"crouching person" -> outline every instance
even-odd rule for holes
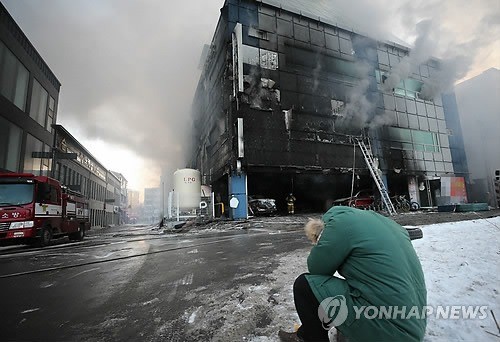
[[[309,273],[300,275],[295,281],[293,290],[295,306],[302,324],[297,332],[291,333],[280,331],[279,336],[282,341],[328,341],[328,330],[333,327],[351,342],[362,341],[423,341],[427,321],[423,314],[426,303],[426,290],[423,272],[419,261],[406,230],[395,222],[374,212],[339,206],[331,208],[320,220],[310,220],[305,228],[307,236],[314,244],[307,261]],[[337,271],[343,278],[334,276]]]

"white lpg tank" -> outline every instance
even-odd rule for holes
[[[180,169],[173,173],[174,179],[174,190],[175,196],[179,195],[179,209],[187,210],[188,209],[194,209],[198,208],[201,198],[201,175],[199,171],[194,169]]]

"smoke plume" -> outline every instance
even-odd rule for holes
[[[341,113],[341,118],[336,123],[336,128],[346,131],[349,127],[350,132],[351,130],[358,131],[363,128],[373,115],[376,104],[369,97],[369,90],[370,84],[369,75],[373,68],[365,61],[358,61],[355,65],[360,81],[346,93],[346,103]]]
[[[184,168],[186,161],[185,142],[191,131],[190,109],[200,72],[198,66],[203,45],[211,41],[223,1],[208,1],[172,2],[161,0],[138,1],[134,0],[2,0],[4,4],[62,83],[57,119],[78,137],[101,140],[128,150],[164,169]],[[311,9],[317,7],[328,19],[380,40],[409,41],[413,46],[412,53],[397,66],[389,76],[392,85],[407,76],[415,65],[431,56],[440,58],[441,70],[422,88],[422,93],[430,98],[437,92],[443,91],[459,79],[491,67],[499,67],[500,51],[497,47],[500,30],[500,5],[498,0],[454,1],[430,0],[375,1],[322,0],[307,3]],[[349,112],[370,110],[373,105],[369,100],[366,82],[362,81],[354,90],[346,109]],[[291,7],[291,1],[274,1]],[[359,118],[365,120],[371,117],[361,114]]]
[[[175,4],[161,0],[138,1],[134,0],[14,0],[4,0],[4,4],[62,84],[57,120],[76,136],[86,139],[100,139],[112,146],[133,151],[138,159],[143,159],[159,168],[175,170],[186,166],[186,144],[192,124],[190,118],[191,105],[200,73],[198,66],[203,45],[211,41],[223,1],[203,1],[199,0]],[[158,185],[159,177],[157,169],[156,177]],[[129,164],[138,162],[130,159]],[[96,155],[100,151],[90,151]],[[106,167],[106,159],[101,161]]]

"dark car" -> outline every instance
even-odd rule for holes
[[[347,197],[335,200],[332,204],[338,206],[338,205],[349,206],[362,209],[369,209],[373,207],[375,199],[374,198],[373,191],[368,189],[358,191],[355,195],[351,197]]]
[[[276,213],[277,209],[275,199],[260,197],[262,196],[249,196],[248,200],[248,204],[249,210],[251,215],[271,215]]]

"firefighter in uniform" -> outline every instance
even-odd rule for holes
[[[296,199],[292,192],[286,198],[287,205],[288,209],[288,213],[290,214],[294,214],[294,206]]]

